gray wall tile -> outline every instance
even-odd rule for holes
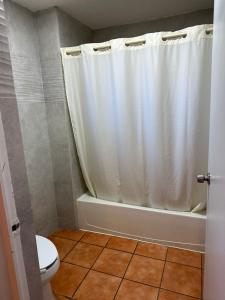
[[[71,181],[71,174],[70,170],[71,170],[70,164],[69,149],[67,142],[66,144],[62,144],[54,145],[55,147],[53,148],[57,147],[57,151],[55,151],[54,150],[52,159],[54,164],[53,171],[54,169],[54,179],[55,183],[67,183]]]
[[[28,186],[23,149],[17,106],[15,94],[12,77],[12,73],[7,36],[6,24],[3,6],[3,2],[0,0],[0,82],[0,109],[2,116],[3,124],[6,140],[6,144],[8,155],[13,187],[17,213],[21,223],[21,235],[22,247],[27,278],[30,296],[31,299],[36,300],[42,300],[42,293],[36,245],[34,234],[33,220],[32,216],[30,196]]]
[[[72,229],[76,228],[75,214],[73,207],[73,195],[72,182],[71,165],[69,148],[68,137],[68,129],[66,120],[65,109],[65,102],[57,102],[53,101],[46,103],[47,109],[49,132],[50,142],[52,154],[52,158],[54,178],[55,190],[57,213],[58,214],[59,226],[63,228],[68,228]],[[62,222],[66,220],[66,223]]]
[[[36,233],[47,236],[58,228],[56,207],[53,175],[51,151],[49,142],[48,127],[45,103],[41,102],[32,103],[26,102],[19,102],[18,105],[23,141],[28,179],[35,226]]]
[[[22,131],[22,135],[27,137],[26,142],[24,145],[24,151],[34,151],[34,159],[40,148],[44,148],[45,150],[49,149],[49,140],[47,128],[46,111],[46,107],[44,102],[37,102],[33,103],[25,102],[20,101],[18,104],[19,114],[21,127]]]
[[[60,56],[59,41],[58,21],[57,14],[57,8],[50,8],[50,9],[38,12],[36,15],[36,20],[38,32],[40,53],[42,61],[46,59],[51,59],[56,56]]]
[[[44,101],[43,85],[42,81],[40,60],[39,51],[39,42],[36,27],[36,20],[33,14],[26,9],[8,0],[6,3],[9,34],[9,41],[14,81],[17,99],[19,101]]]
[[[36,35],[35,22],[34,16],[31,12],[24,8],[8,0],[5,2],[7,15],[8,25],[10,40],[9,39],[10,46],[10,50],[11,54],[14,54],[22,56],[27,56],[37,58],[39,50],[38,45],[38,36]]]
[[[45,97],[46,101],[65,101],[65,94],[63,76],[61,57],[60,55],[59,55],[52,58],[44,59],[42,57],[42,68],[43,84]],[[59,46],[58,44],[58,48],[59,50]]]
[[[14,98],[15,97],[15,93],[13,81],[13,78],[11,70],[11,62],[10,58],[9,53],[6,52],[6,50],[5,37],[0,37],[1,38],[0,51],[1,55],[0,59],[1,69],[0,78],[1,92],[1,96],[5,98],[6,99]]]
[[[22,56],[15,53],[11,55],[11,59],[13,67],[13,74],[17,99],[19,101],[45,101],[44,96],[43,90],[42,75],[40,65],[40,61],[38,56],[35,58],[27,56]],[[13,44],[13,42],[10,43]]]
[[[49,134],[52,156],[53,169],[55,189],[57,212],[59,220],[59,225],[62,227],[73,228],[77,227],[76,220],[77,219],[73,208],[73,202],[77,195],[73,193],[79,191],[79,194],[86,189],[83,183],[78,160],[73,160],[76,158],[74,144],[71,140],[72,137],[69,123],[65,92],[61,58],[59,54],[60,46],[71,46],[75,43],[78,44],[89,41],[92,33],[90,29],[71,18],[57,9],[52,9],[38,14],[38,22],[44,20],[39,30],[39,37],[41,46],[46,44],[46,38],[50,38],[51,45],[55,45],[54,53],[51,55],[52,48],[47,50],[41,48],[40,52],[42,67],[42,73],[45,97],[46,101]],[[57,19],[52,15],[56,13]],[[42,26],[46,22],[48,26]],[[76,175],[80,171],[80,176]],[[48,13],[50,16],[48,19]]]
[[[67,124],[65,114],[65,105],[66,105],[64,101],[58,102],[52,101],[47,103],[46,104],[47,118],[48,122],[49,134],[51,138],[51,141],[52,145],[56,146],[59,144],[63,144],[67,143],[67,139],[68,135],[67,130]]]
[[[71,183],[57,183],[55,187],[56,191],[57,207],[59,222],[60,227],[65,228],[75,228],[76,224],[74,209],[74,203],[71,198],[72,192],[72,187]]]
[[[69,116],[66,102],[46,102],[47,110],[50,141],[52,152],[52,159],[53,165],[56,196],[56,202],[59,221],[59,225],[62,227],[73,228],[77,228],[77,219],[76,212],[73,207],[74,200],[87,190],[85,186],[78,159],[74,142],[74,138],[72,132],[71,124]],[[66,197],[63,196],[62,189],[66,189]],[[72,221],[68,221],[69,218]],[[64,212],[65,216],[63,217]]]
[[[165,18],[157,20],[154,20],[147,22],[117,26],[101,29],[94,31],[93,40],[95,42],[101,42],[116,38],[124,37],[124,38],[128,37],[132,37],[140,35],[147,33],[163,31],[173,31],[196,25],[213,23],[213,9],[208,9],[181,15]]]
[[[51,152],[49,141],[48,127],[42,76],[41,64],[39,52],[39,37],[37,29],[36,17],[29,11],[7,0],[7,13],[9,24],[9,32],[10,48],[12,55],[12,66],[14,78],[16,95],[18,103],[20,122],[21,126],[26,167],[34,219],[36,233],[43,235],[49,235],[58,228],[55,198]]]
[[[1,98],[0,103],[0,108],[2,116],[3,124],[4,128],[6,131],[6,141],[8,148],[9,164],[11,163],[13,170],[11,175],[14,181],[14,184],[17,192],[16,196],[19,198],[18,203],[19,203],[18,210],[20,214],[20,219],[23,220],[23,215],[31,206],[30,201],[30,197],[28,187],[27,176],[25,166],[23,147],[21,134],[18,114],[18,110],[16,102],[16,97],[8,99]],[[21,159],[17,160],[18,156],[14,154],[17,153],[21,155]]]

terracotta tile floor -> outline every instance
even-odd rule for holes
[[[61,230],[52,235],[50,238],[57,247],[61,261],[60,269],[52,280],[52,287],[56,296],[56,300],[123,300],[194,300],[201,299],[202,295],[202,274],[204,255],[196,252],[172,248],[150,243],[138,242],[134,240],[89,232]]]

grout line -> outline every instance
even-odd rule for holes
[[[106,249],[116,250],[122,252],[128,253],[129,254],[133,254],[134,252],[135,250],[136,252],[136,248],[137,244],[134,249],[134,251],[130,252],[129,251],[121,250],[116,248],[110,247],[106,247]]]
[[[200,300],[200,298],[196,298],[189,295],[184,294],[170,290],[162,288],[161,287],[164,273],[166,264],[168,262],[193,268],[200,270],[201,270],[201,282],[202,280],[202,272],[205,270],[202,268],[202,264],[203,256],[201,256],[201,268],[196,267],[180,263],[168,261],[167,259],[168,249],[171,248],[172,247],[165,246],[167,249],[166,248],[166,253],[165,260],[159,259],[152,257],[141,255],[135,253],[139,242],[138,241],[134,250],[133,253],[116,249],[111,248],[107,248],[107,246],[112,236],[109,239],[105,245],[106,246],[101,246],[94,244],[92,244],[82,241],[81,240],[85,234],[86,233],[88,233],[88,231],[84,231],[84,233],[79,240],[74,240],[56,235],[52,235],[52,236],[67,240],[70,240],[77,243],[72,247],[72,248],[64,257],[62,261],[64,263],[65,263],[78,266],[88,270],[87,274],[85,276],[81,282],[76,289],[71,298],[67,298],[73,300],[75,300],[73,298],[75,294],[82,284],[83,282],[86,278],[91,270],[100,273],[116,277],[120,279],[121,279],[120,283],[113,299],[114,300],[115,300],[123,280],[125,279],[133,282],[148,286],[155,288],[158,288],[158,293],[157,300],[159,300],[160,289],[161,290],[167,290],[184,296],[188,296],[192,298],[194,299],[192,300]],[[162,273],[161,281],[160,282],[160,286],[158,287],[152,285],[137,281],[124,278],[134,256],[135,255],[153,259],[157,260],[164,261],[164,265]],[[93,267],[96,262],[102,253],[104,249],[110,249],[120,251],[118,252],[128,253],[132,255],[128,264],[125,270],[123,277],[121,277],[103,272],[102,271],[94,270]],[[99,253],[91,267],[89,268],[78,265],[74,263],[65,262],[64,260],[69,254],[77,245],[80,241],[81,242],[88,245],[93,245],[98,246],[102,248],[100,253]],[[202,297],[202,291],[201,293],[201,299]],[[61,296],[65,297],[64,295]]]
[[[199,270],[201,271],[202,269],[201,268],[189,265],[176,262],[166,260],[166,262],[173,264],[175,264],[183,266],[188,267]]]
[[[92,269],[92,267],[90,268],[89,269],[87,273],[83,279],[74,292],[72,296],[72,299],[75,295],[75,294],[84,281],[85,279]],[[105,247],[103,248],[102,248],[100,253],[99,254],[96,258],[92,265],[93,266],[96,262],[99,257],[103,251]]]
[[[78,242],[77,241],[74,245],[73,247],[72,245],[72,247],[64,256],[61,260],[63,263],[64,261],[64,259],[71,253],[73,249],[77,246]]]
[[[75,300],[71,298],[73,297],[69,297],[61,294],[57,294],[53,293],[54,296],[60,296],[66,299],[67,300]]]
[[[82,244],[82,243],[86,245],[98,247],[101,249],[103,248],[103,247],[90,244],[81,242],[82,241],[78,241],[72,248],[72,250],[71,248],[67,254],[66,254],[62,260],[64,262],[68,262],[66,261],[65,260],[70,253],[77,247],[79,243]],[[85,267],[74,263],[70,263],[76,265],[83,267]],[[102,252],[101,250],[100,254]]]
[[[95,243],[96,244],[84,241],[82,239],[78,242],[85,244],[99,247],[103,248],[106,246],[102,245]]]
[[[105,244],[106,245],[100,245],[96,243],[87,242],[82,240],[86,233],[93,233],[95,232],[89,231],[85,231],[85,232],[80,241],[84,243],[97,246],[104,247],[105,249],[107,242],[108,244],[109,239],[110,241],[111,236],[106,235],[99,233],[95,233],[97,235],[102,235],[103,237],[103,235],[108,237],[108,239]]]
[[[98,273],[105,274],[105,275],[117,277],[119,279],[121,279],[121,282],[115,295],[113,299],[114,300],[118,292],[120,286],[123,280],[125,280],[140,284],[145,286],[154,288],[159,290],[160,293],[160,290],[168,291],[173,293],[188,297],[194,300],[201,300],[201,298],[197,298],[186,294],[182,294],[182,293],[176,291],[163,288],[161,288],[151,285],[141,282],[140,282],[133,280],[120,277],[113,275],[112,275],[99,271],[91,270]],[[72,298],[74,295],[71,297],[66,296],[62,294],[56,294],[65,297],[69,299],[76,300]],[[76,288],[76,292],[80,286],[86,277],[86,275],[84,278],[77,289]]]
[[[67,296],[63,295],[65,294],[55,293],[53,290],[53,295],[56,296],[61,296],[69,300],[75,300],[71,298],[73,297]]]
[[[179,292],[172,290],[159,287],[161,286],[156,286],[145,283],[131,279],[129,279],[125,278],[125,275],[128,268],[131,262],[132,258],[131,259],[128,265],[124,275],[123,277],[119,277],[118,275],[114,275],[106,273],[105,272],[93,269],[89,269],[89,271],[92,271],[103,274],[121,279],[121,282],[115,295],[113,299],[115,299],[115,298],[117,294],[121,284],[123,280],[125,280],[140,284],[146,286],[158,289],[158,296],[159,298],[159,294],[160,290],[163,290],[175,293],[176,294],[182,295],[188,297],[198,300],[202,299],[201,298],[197,298],[186,294],[183,294]],[[80,266],[80,265],[69,263],[66,262],[66,264],[68,264],[78,266],[83,268],[88,269],[88,268]],[[80,286],[88,274],[89,272],[87,274],[82,281],[79,286]],[[77,291],[79,287],[75,290]],[[63,294],[62,296],[64,296]],[[158,300],[158,298],[156,299]]]
[[[121,252],[125,252],[131,254],[133,254],[133,252],[129,252],[127,251],[121,250],[114,248],[108,248],[107,245],[111,237],[110,237],[105,246],[101,246],[97,244],[95,244],[88,242],[82,241],[83,236],[79,239],[81,240],[72,240],[68,238],[57,236],[53,236],[59,238],[73,241],[79,243],[77,242],[81,242],[83,243],[97,246],[102,247],[109,249],[116,250]],[[173,261],[167,260],[168,262],[175,263],[181,265],[190,267],[198,269],[203,269],[201,263],[201,267],[198,267],[182,263]],[[164,261],[167,259],[162,259],[151,256],[142,255],[142,254],[135,254],[136,248],[135,246],[134,254],[143,257],[150,258],[162,261]],[[173,248],[174,247],[170,247],[162,245],[162,246],[167,248],[166,250],[168,251],[169,248]],[[154,244],[156,243],[152,243],[146,242],[146,243],[155,245]],[[186,251],[194,252],[196,251],[188,250]],[[137,246],[139,242],[137,240]],[[180,249],[182,250],[184,249],[178,248],[176,249]],[[136,241],[135,239],[134,241]],[[202,254],[201,252],[200,254]]]
[[[162,284],[163,278],[164,273],[167,260],[168,248],[166,250],[165,260],[162,272],[162,274],[159,286],[157,300],[159,300],[160,290]]]
[[[197,298],[186,294],[182,294],[182,293],[176,291],[170,290],[164,288],[160,288],[160,290],[168,291],[173,293],[188,297],[194,300],[201,300],[201,298]]]
[[[55,236],[55,238],[59,238],[63,240],[63,239],[67,240],[72,241],[75,243],[72,247],[68,252],[68,253],[64,255],[64,256],[60,261],[64,262],[64,259],[68,256],[71,251],[72,253],[72,250],[76,247],[80,240],[72,240],[70,239],[59,237],[61,236],[52,235],[54,239]],[[79,238],[81,239],[83,237]],[[54,242],[53,243],[54,245]]]
[[[193,268],[200,270],[203,268],[199,267],[198,267],[181,263],[176,262],[168,260],[167,259],[167,253],[169,246],[166,250],[166,254],[165,259],[162,259],[156,258],[152,256],[148,256],[140,254],[135,253],[138,243],[136,246],[134,252],[130,252],[121,250],[114,248],[108,248],[105,246],[100,246],[95,244],[91,244],[86,242],[80,241],[80,242],[85,244],[90,245],[96,246],[111,250],[115,250],[120,252],[129,254],[152,259],[164,262],[167,261],[167,262],[180,265]]]
[[[125,270],[123,277],[122,276],[121,281],[115,294],[113,300],[117,298],[116,297],[123,281],[125,277],[127,271],[130,265],[133,258],[138,245],[138,241],[137,243],[131,257],[129,262]]]
[[[81,242],[85,244],[96,246],[102,247],[105,248],[105,246],[101,245],[94,243],[96,244],[88,242],[82,240],[78,241]]]
[[[72,295],[71,299],[75,299],[73,298],[75,295],[75,294],[80,287],[87,276],[89,274],[90,270],[89,268],[88,271],[81,282],[80,283],[75,290]]]
[[[105,246],[107,249],[107,244],[108,246],[110,239],[111,241],[112,236],[108,239],[108,240]]]
[[[81,240],[81,239],[84,235],[84,234],[88,232],[88,231],[81,230],[75,231],[77,230],[71,230],[75,232],[79,232],[83,233],[83,234],[78,240],[72,239],[68,237],[62,236],[60,235],[60,231],[58,232],[56,232],[50,235],[50,237],[53,236],[54,237],[58,237],[63,238],[68,240],[77,241]]]
[[[90,269],[91,272],[92,271],[103,274],[110,276],[115,277],[119,279],[124,279],[128,281],[130,281],[141,284],[147,286],[155,288],[159,288],[159,287],[145,283],[138,281],[136,281],[132,279],[128,279],[123,276],[121,277],[117,276],[119,275],[114,275],[107,273],[105,273],[105,272],[93,269]],[[80,266],[80,265],[70,263],[66,262],[64,263],[67,264],[80,267],[86,269],[88,269],[89,271],[89,268]],[[127,268],[128,268],[130,263],[129,263]]]

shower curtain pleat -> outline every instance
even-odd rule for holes
[[[92,50],[100,44],[80,45],[81,55],[77,56],[70,56],[66,54],[67,49],[62,49],[62,53],[67,99],[77,148],[83,175],[89,190],[92,195],[101,199],[143,206],[180,211],[189,211],[197,207],[204,208],[207,198],[207,190],[205,186],[197,184],[195,178],[198,173],[207,173],[208,163],[208,143],[211,67],[212,37],[205,34],[207,24],[181,30],[187,32],[187,37],[183,39],[163,41],[162,37],[166,33],[159,33],[147,34],[138,38],[146,41],[145,45],[128,47],[124,46],[126,39],[119,39],[106,42],[111,45],[111,50],[101,51]]]

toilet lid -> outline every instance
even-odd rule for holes
[[[54,263],[58,256],[58,253],[56,248],[54,244],[49,240],[48,239],[41,236],[36,235],[36,240],[37,248],[39,263],[40,271],[41,269],[45,269],[49,266]]]

